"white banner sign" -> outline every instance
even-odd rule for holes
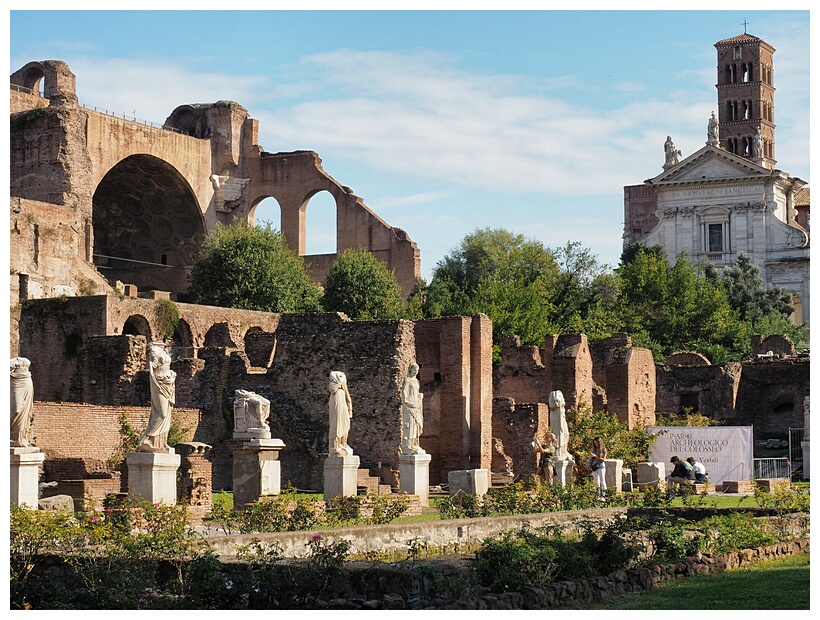
[[[667,476],[671,473],[670,458],[675,455],[684,460],[691,456],[704,464],[710,483],[721,484],[725,481],[751,480],[754,471],[753,456],[753,426],[668,427],[650,426],[646,431],[651,435],[657,435],[656,439],[649,445],[649,461],[665,463]]]

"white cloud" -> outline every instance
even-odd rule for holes
[[[574,105],[544,91],[541,84],[526,81],[517,76],[482,75],[455,69],[451,58],[435,53],[357,52],[342,50],[303,58],[306,79],[324,84],[324,92],[312,100],[259,113],[260,131],[279,151],[305,147],[345,161],[354,159],[371,168],[391,174],[413,176],[492,191],[537,192],[563,195],[611,192],[649,176],[662,162],[662,145],[672,123],[685,123],[693,117],[698,117],[697,139],[690,153],[703,145],[710,104],[681,97],[652,99],[602,111]],[[638,179],[629,178],[634,170],[640,171]],[[637,84],[630,87],[633,92],[641,87]]]
[[[179,105],[195,103],[211,103],[223,99],[233,100],[246,107],[255,99],[255,92],[264,87],[264,82],[260,77],[214,72],[198,72],[191,70],[182,63],[159,60],[79,57],[72,60],[70,68],[77,77],[77,95],[82,104],[99,109],[105,109],[118,114],[136,115],[138,118],[161,124]]]

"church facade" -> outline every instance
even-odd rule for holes
[[[639,241],[649,246],[661,245],[672,263],[684,252],[693,260],[707,259],[718,268],[731,264],[743,252],[759,267],[765,286],[778,286],[792,293],[795,310],[793,321],[799,325],[809,320],[809,222],[810,194],[807,182],[775,168],[773,58],[774,48],[757,37],[744,34],[717,42],[718,115],[708,120],[706,145],[683,160],[669,137],[665,146],[666,159],[661,174],[624,190],[625,219],[624,244]]]

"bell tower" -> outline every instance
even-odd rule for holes
[[[717,68],[718,114],[721,146],[728,151],[749,159],[755,163],[771,170],[775,167],[774,113],[773,56],[775,49],[760,38],[745,33],[714,43],[717,51]]]

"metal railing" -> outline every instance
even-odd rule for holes
[[[139,118],[134,115],[129,115],[112,111],[106,109],[102,109],[79,102],[79,106],[87,110],[96,112],[131,122],[135,122],[144,126],[182,134],[186,133],[173,127]],[[44,98],[44,93],[14,84],[10,84],[10,88],[17,91],[34,95]]]
[[[765,479],[782,478],[789,479],[791,476],[791,463],[788,457],[782,457],[778,458],[754,458],[754,475],[755,479]]]
[[[789,428],[789,456],[791,463],[792,478],[796,480],[801,480],[809,479],[810,475],[804,462],[804,458],[802,442],[806,439],[808,434],[805,428]]]
[[[135,122],[144,126],[182,134],[185,133],[176,128],[146,120],[138,118],[135,116],[124,113],[121,114],[116,112],[98,108],[95,106],[90,106],[79,102],[80,107],[90,111],[101,113],[116,118],[126,120],[130,122]]]

